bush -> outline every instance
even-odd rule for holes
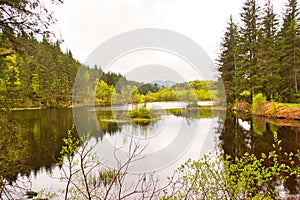
[[[132,119],[137,118],[150,119],[150,111],[143,106],[142,108],[141,106],[141,108],[137,110],[133,110],[129,111],[129,115]]]
[[[258,199],[275,199],[279,194],[275,187],[283,183],[284,184],[289,177],[300,178],[299,163],[298,165],[300,156],[299,151],[295,154],[291,153],[282,153],[280,145],[281,141],[277,139],[277,134],[274,134],[275,142],[273,145],[274,149],[267,154],[262,153],[259,158],[253,154],[246,152],[242,157],[232,157],[223,153],[222,149],[218,148],[213,152],[196,161],[189,160],[178,169],[172,177],[169,177],[170,183],[170,191],[165,193],[161,200],[174,199]],[[289,160],[290,165],[284,164],[285,160]]]
[[[259,113],[260,108],[262,104],[266,102],[266,97],[261,93],[256,94],[253,98],[252,109],[252,113],[256,114]]]

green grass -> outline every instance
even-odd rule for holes
[[[286,108],[300,108],[300,104],[292,103],[277,103],[280,105]]]

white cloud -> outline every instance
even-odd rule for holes
[[[227,24],[230,14],[234,14],[234,18],[239,18],[242,2],[239,0],[231,0],[227,1],[213,0],[208,1],[196,0],[134,0],[65,0],[64,4],[56,8],[55,15],[58,20],[57,28],[65,42],[62,47],[71,49],[75,58],[83,62],[95,48],[108,39],[123,32],[141,28],[162,28],[175,31],[185,35],[199,44],[208,54],[214,61],[217,57],[219,49],[219,45]],[[284,0],[276,0],[275,5],[275,11],[280,12],[284,4]]]

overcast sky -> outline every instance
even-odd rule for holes
[[[118,34],[135,29],[144,28],[159,28],[168,29],[183,34],[198,43],[207,53],[213,61],[217,58],[222,37],[226,28],[229,17],[232,13],[235,19],[238,19],[241,9],[243,1],[239,0],[178,0],[81,0],[65,0],[63,5],[56,7],[55,11],[55,15],[58,22],[55,29],[58,34],[64,41],[62,48],[67,48],[71,49],[73,56],[81,62],[84,63],[93,50],[98,47],[101,43]],[[282,13],[286,0],[274,0],[274,8],[277,13]],[[154,64],[161,64],[158,58],[154,63],[144,63],[141,65]],[[122,64],[129,65],[128,59]],[[129,73],[127,71],[118,70],[121,72]]]

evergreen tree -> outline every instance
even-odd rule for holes
[[[236,71],[238,63],[239,58],[238,51],[238,29],[237,25],[233,22],[232,16],[230,16],[230,20],[228,24],[227,30],[225,33],[223,40],[221,44],[221,53],[218,60],[219,64],[219,68],[218,69],[221,73],[221,77],[225,86],[226,94],[227,101],[232,102],[236,99],[236,92],[238,85],[236,85],[237,83]]]
[[[259,74],[260,78],[258,82],[259,87],[258,88],[259,92],[265,94],[269,100],[273,98],[275,93],[277,93],[281,86],[282,81],[279,72],[280,67],[279,62],[278,39],[277,35],[278,27],[279,23],[275,13],[274,14],[273,6],[270,0],[267,0],[264,8],[264,12],[262,17],[262,21],[258,36],[257,53],[257,73]]]
[[[281,59],[281,75],[283,78],[284,88],[281,90],[287,90],[291,93],[298,93],[298,89],[299,85],[298,76],[300,61],[300,48],[299,25],[299,11],[298,6],[296,0],[288,0],[288,2],[285,13],[283,19],[283,24],[282,28],[280,32],[281,46],[281,50],[282,54]]]
[[[285,12],[283,16],[283,25],[281,30],[281,34],[284,35],[286,31],[290,26],[291,22],[295,20],[298,21],[299,19],[299,10],[297,0],[287,0],[286,8]]]
[[[246,0],[242,8],[241,19],[242,25],[240,29],[240,33],[241,41],[240,39],[241,47],[241,55],[243,59],[238,73],[240,78],[240,87],[244,88],[245,90],[249,90],[251,99],[253,94],[256,93],[260,86],[259,83],[259,75],[257,71],[257,59],[256,55],[257,49],[257,44],[259,25],[260,20],[259,15],[260,8],[258,5],[256,0]]]

